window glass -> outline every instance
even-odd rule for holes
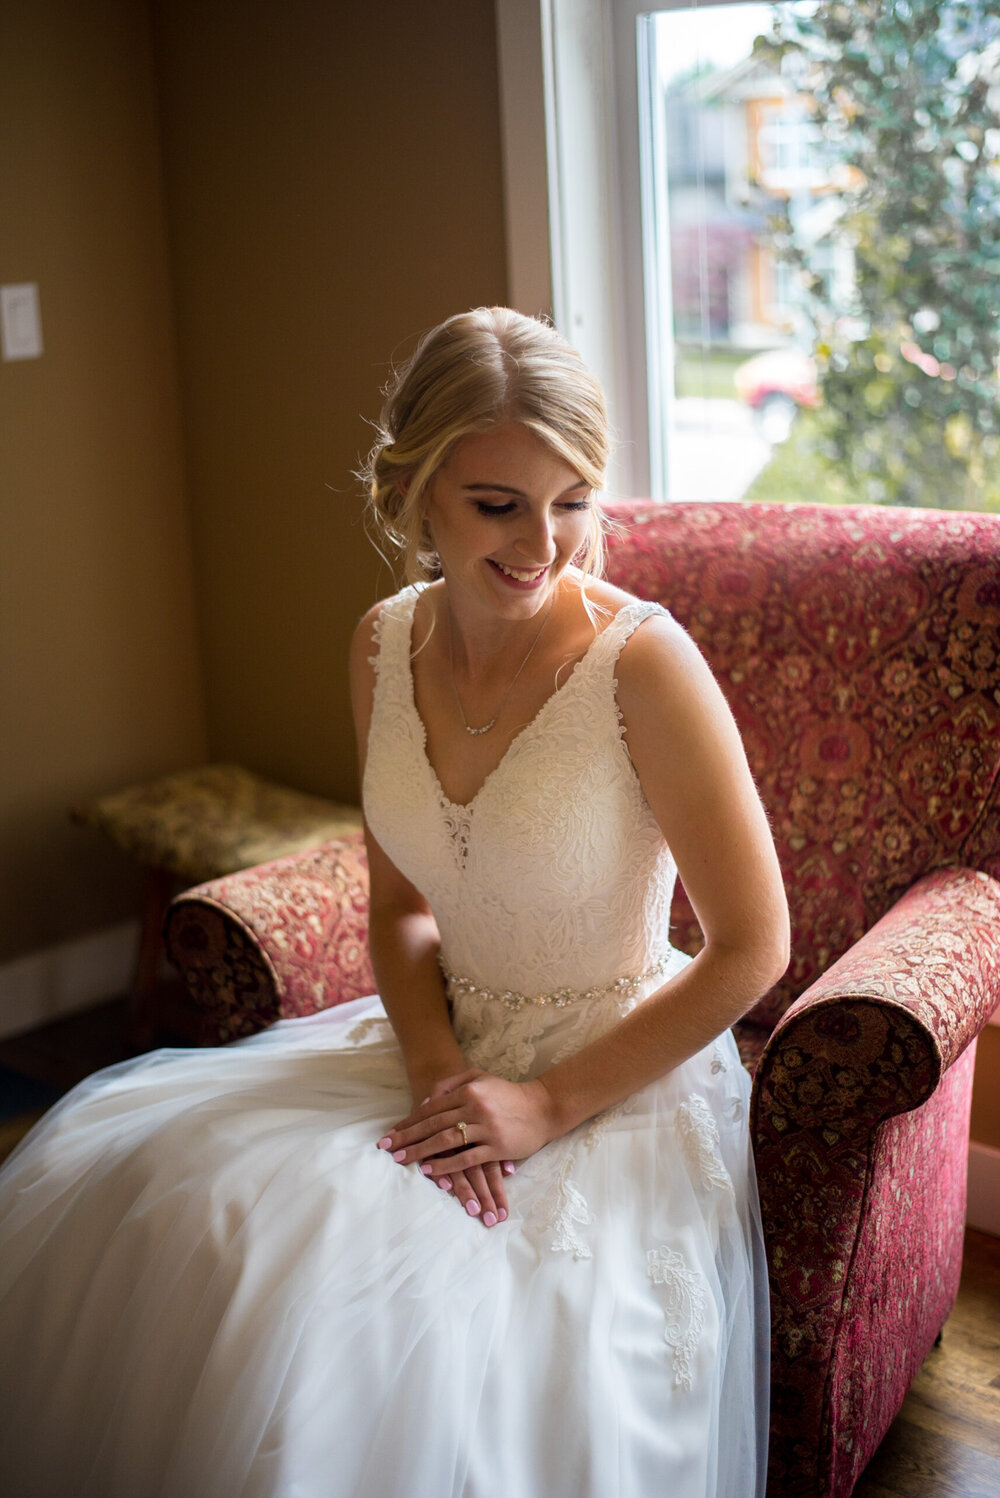
[[[646,134],[655,158],[643,175],[658,204],[646,217],[658,227],[651,273],[658,277],[660,378],[667,498],[898,504],[1000,510],[1000,331],[1000,0],[808,0],[804,3],[711,5],[655,13],[649,31],[657,127]]]

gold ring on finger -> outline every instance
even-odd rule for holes
[[[463,1144],[463,1148],[468,1148],[467,1124],[463,1121],[458,1121],[456,1125],[462,1136]]]

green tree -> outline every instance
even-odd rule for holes
[[[836,229],[852,246],[855,272],[850,304],[836,305],[813,248],[797,242],[793,214],[775,231],[780,252],[799,267],[815,329],[823,404],[817,424],[820,443],[838,478],[837,486],[855,501],[1000,510],[1000,317],[1000,0],[823,0],[808,17],[783,7],[772,37],[758,39],[757,48],[814,102],[841,211]]]

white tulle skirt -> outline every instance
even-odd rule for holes
[[[224,1050],[163,1050],[96,1074],[51,1110],[0,1171],[0,1492],[7,1498],[661,1498],[749,1498],[764,1491],[767,1372],[766,1274],[747,1138],[748,1081],[728,1034],[661,1081],[525,1161],[509,1183],[510,1219],[488,1231],[412,1167],[396,1165],[375,1141],[411,1107],[400,1056],[374,997],[273,1029]]]

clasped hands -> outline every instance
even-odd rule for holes
[[[508,1205],[503,1177],[515,1174],[515,1162],[529,1157],[556,1135],[552,1097],[541,1079],[516,1084],[475,1068],[434,1082],[423,1102],[377,1143],[400,1164],[417,1164],[430,1181],[445,1191],[452,1191],[470,1216],[478,1217],[489,1228],[508,1217]]]

